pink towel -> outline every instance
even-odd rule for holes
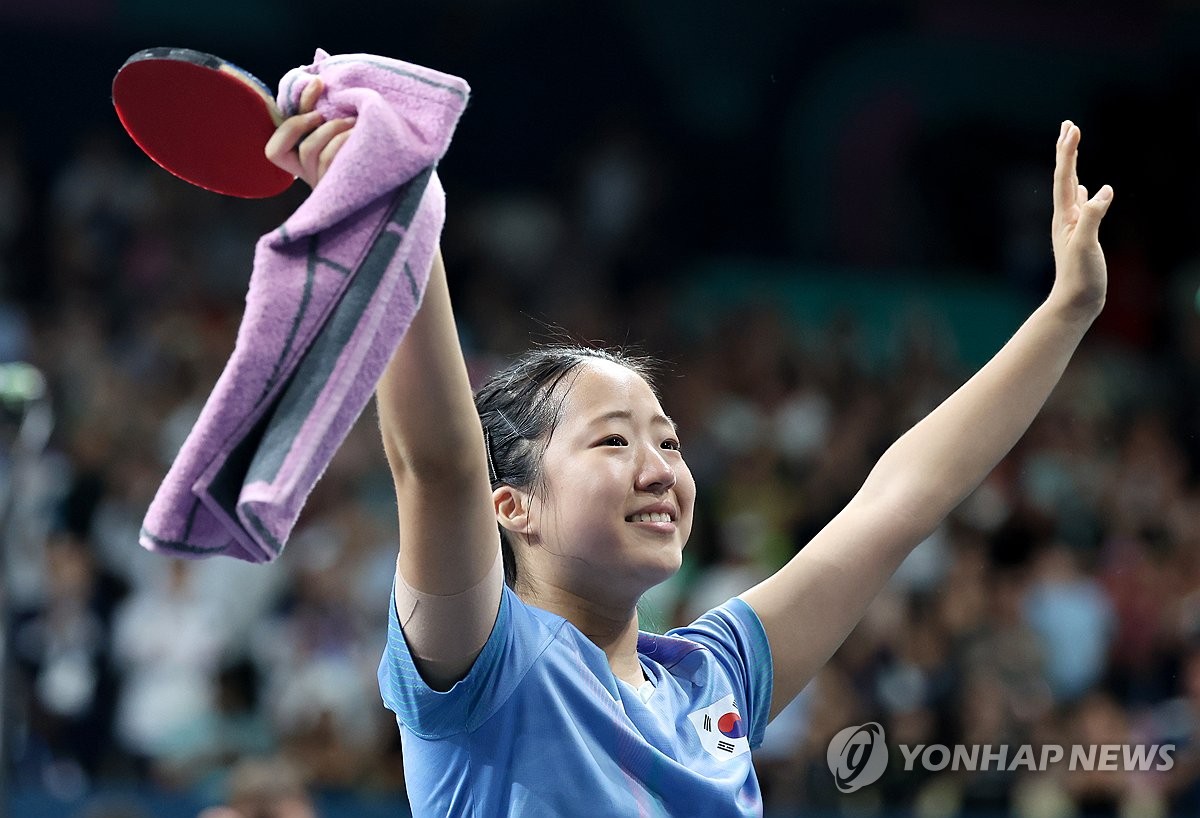
[[[410,64],[371,55],[330,56],[318,49],[313,65],[291,70],[281,81],[278,102],[284,111],[295,112],[302,89],[317,75],[327,86],[316,108],[328,118],[357,115],[357,124],[319,186],[280,228],[262,237],[257,244],[244,315],[233,354],[147,512],[139,542],[148,549],[191,558],[222,554],[253,562],[266,562],[278,557],[311,490],[371,396],[376,383],[419,307],[444,219],[444,194],[433,169],[447,148],[470,91],[464,80]]]

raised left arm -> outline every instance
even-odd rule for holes
[[[850,503],[778,573],[741,595],[763,622],[772,652],[775,677],[772,717],[797,695],[843,641],[902,561],[984,478],[1023,435],[1060,378],[1080,340],[1104,304],[1107,271],[1097,229],[1112,200],[1112,189],[1105,184],[1092,199],[1075,178],[1080,129],[1068,121],[1060,129],[1054,180],[1052,238],[1057,275],[1049,297],[980,371],[897,441],[882,456]]]

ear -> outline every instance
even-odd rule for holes
[[[527,534],[530,529],[529,509],[531,498],[527,493],[509,486],[501,486],[493,491],[493,504],[497,521],[505,530],[516,533]]]

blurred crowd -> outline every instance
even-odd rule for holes
[[[264,764],[279,764],[297,815],[312,814],[303,792],[403,793],[399,732],[375,689],[396,547],[392,489],[370,406],[318,485],[282,558],[267,568],[229,560],[175,561],[140,550],[136,539],[144,511],[233,348],[256,238],[285,219],[304,191],[253,204],[192,190],[134,154],[109,131],[86,133],[36,196],[16,130],[0,131],[0,361],[30,361],[47,376],[56,423],[49,447],[33,459],[10,456],[21,407],[4,407],[0,478],[9,509],[2,536],[12,664],[8,762],[11,784],[69,800],[119,782],[196,793],[215,805]],[[1200,317],[1196,308],[1196,269],[1173,270],[1180,296],[1161,309],[1111,293],[1115,314],[1090,337],[1030,433],[950,519],[918,548],[827,668],[772,726],[757,761],[769,811],[1067,816],[1200,814]],[[688,283],[658,227],[671,221],[670,163],[634,131],[615,123],[579,152],[560,193],[522,191],[487,197],[451,192],[444,248],[472,374],[478,378],[534,341],[564,335],[638,347],[669,362],[658,381],[699,487],[696,528],[680,575],[647,595],[646,621],[659,630],[685,622],[764,577],[788,559],[849,500],[880,453],[970,374],[937,322],[907,322],[882,358],[865,350],[862,329],[852,314],[808,327],[769,303],[738,307],[701,330],[678,306]],[[1160,773],[890,772],[880,784],[849,796],[838,793],[826,765],[826,747],[835,732],[868,721],[883,723],[890,741],[914,744],[1176,744],[1175,767]],[[1133,277],[1123,245],[1113,259],[1115,282]]]

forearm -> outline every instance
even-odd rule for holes
[[[435,255],[422,304],[402,342],[394,354],[378,384],[376,396],[384,445],[393,473],[398,482],[414,476],[429,480],[482,467],[485,462],[482,432],[474,407],[472,393],[451,307],[444,267],[440,252]]]
[[[1039,307],[996,355],[965,384],[891,446],[872,471],[859,493],[859,501],[882,500],[913,528],[913,536],[922,538],[975,488],[1025,433],[1058,381],[1099,308],[1084,310],[1051,299]]]
[[[885,452],[853,500],[777,574],[742,595],[763,620],[772,648],[777,680],[772,715],[784,706],[832,655],[909,552],[978,484],[1024,433],[1059,379],[1092,319],[1047,303],[1038,309],[985,367]],[[805,640],[794,639],[797,622],[810,625]]]

